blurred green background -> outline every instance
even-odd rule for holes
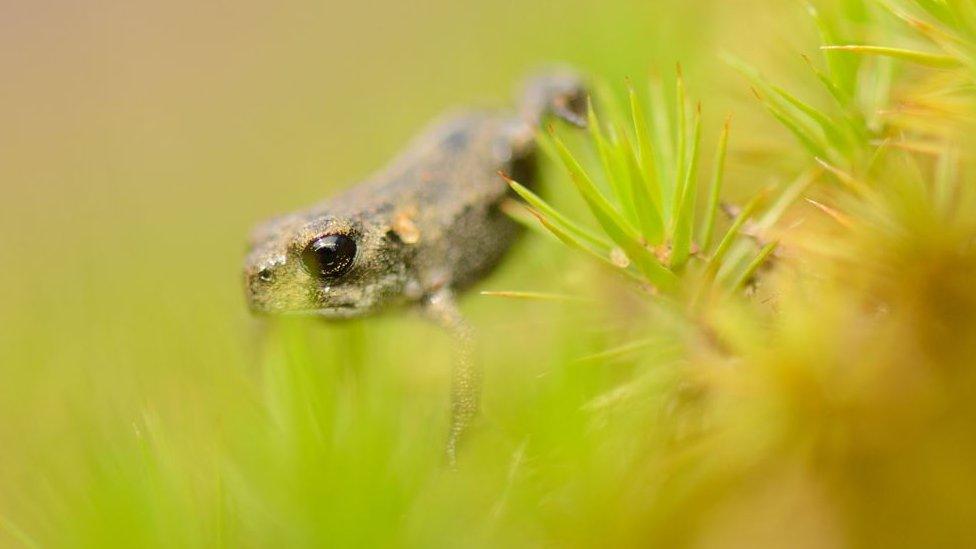
[[[538,546],[638,545],[647,533],[691,528],[664,512],[642,510],[608,461],[633,450],[625,435],[618,446],[587,446],[579,405],[626,376],[631,365],[576,360],[621,342],[644,324],[623,298],[611,314],[563,304],[507,301],[472,294],[463,303],[481,337],[480,356],[488,372],[483,433],[468,448],[469,469],[452,475],[441,467],[451,349],[448,338],[407,311],[334,327],[315,322],[263,323],[250,317],[243,303],[239,270],[249,228],[264,218],[311,203],[379,168],[428,120],[449,107],[510,104],[516,83],[538,65],[566,61],[618,83],[670,71],[681,61],[694,95],[704,100],[707,136],[729,110],[740,109],[729,170],[733,194],[768,182],[755,172],[755,153],[786,135],[749,103],[749,89],[716,59],[725,50],[789,74],[802,72],[796,51],[816,52],[816,30],[797,4],[754,0],[391,2],[7,2],[0,18],[0,259],[0,546],[268,546]],[[544,239],[531,234],[483,289],[592,292],[613,301],[618,292],[603,273]],[[513,492],[513,478],[524,457],[529,431],[558,464],[575,451],[577,468],[546,471],[546,454],[533,457],[540,483]],[[815,516],[796,527],[831,539],[830,520]],[[655,351],[663,364],[674,350],[663,340]],[[669,496],[689,507],[678,485]]]

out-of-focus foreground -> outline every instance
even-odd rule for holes
[[[7,546],[603,546],[967,546],[975,542],[976,434],[976,183],[972,176],[976,11],[966,0],[821,1],[812,7],[775,1],[445,2],[322,5],[309,2],[127,3],[51,1],[9,4],[0,23],[0,183],[4,197],[0,220],[0,545]],[[517,80],[553,59],[573,63],[619,90],[663,81],[661,104],[675,100],[674,65],[680,61],[689,95],[703,98],[701,151],[713,151],[726,114],[734,115],[721,196],[735,209],[768,195],[754,217],[738,225],[719,219],[716,236],[733,227],[726,257],[740,268],[709,273],[708,261],[723,248],[689,241],[676,299],[662,297],[552,240],[530,232],[495,275],[479,288],[570,295],[573,299],[509,299],[472,293],[462,304],[479,332],[478,357],[487,371],[483,413],[453,473],[443,467],[451,341],[408,311],[335,326],[309,320],[257,321],[244,310],[239,271],[247,231],[258,220],[317,200],[380,167],[429,118],[455,105],[506,105]],[[553,162],[541,196],[597,231],[572,185]],[[599,151],[560,129],[583,164],[598,174]],[[702,152],[700,211],[717,163]],[[672,134],[678,121],[662,122],[652,100],[645,112],[656,132]],[[713,293],[710,277],[736,281]],[[768,261],[750,263],[761,248]]]

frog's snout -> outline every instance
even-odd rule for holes
[[[266,296],[272,291],[276,276],[275,270],[267,266],[247,271],[245,283],[247,290],[247,295],[250,308],[257,311],[261,308],[258,305],[266,301]]]
[[[269,266],[245,269],[244,277],[244,281],[247,304],[250,310],[255,313],[265,313],[269,311],[268,302],[268,298],[272,290],[273,284],[276,277],[274,269]]]
[[[247,304],[251,311],[257,313],[268,313],[276,309],[276,302],[280,300],[281,289],[279,287],[285,274],[281,271],[285,266],[285,257],[270,253],[266,250],[256,249],[250,253],[243,270],[243,280]]]

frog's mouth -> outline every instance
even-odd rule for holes
[[[342,316],[349,316],[354,315],[359,308],[355,303],[340,303],[331,305],[327,307],[307,308],[298,308],[292,309],[275,307],[264,304],[252,302],[249,307],[253,313],[263,316],[321,316],[325,317]]]
[[[351,318],[362,314],[361,308],[353,303],[340,303],[325,307],[283,310],[258,311],[265,315],[272,316],[300,316],[330,318]]]
[[[363,316],[365,312],[362,308],[352,304],[339,304],[337,305],[313,310],[309,313],[320,318],[333,319],[345,319]]]

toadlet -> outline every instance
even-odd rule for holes
[[[457,310],[454,295],[484,277],[501,260],[519,233],[519,226],[499,209],[501,203],[512,196],[501,172],[528,186],[535,184],[537,148],[534,135],[545,117],[552,114],[580,127],[585,124],[586,92],[581,76],[569,70],[551,70],[527,81],[518,111],[463,111],[440,118],[411,142],[387,167],[339,194],[313,206],[266,221],[254,230],[244,268],[246,298],[252,311],[260,314],[311,315],[329,319],[359,318],[397,305],[416,304],[432,319],[459,337],[461,354],[452,379],[452,421],[447,450],[449,462],[454,465],[458,440],[478,410],[479,375],[469,355],[471,331]]]

